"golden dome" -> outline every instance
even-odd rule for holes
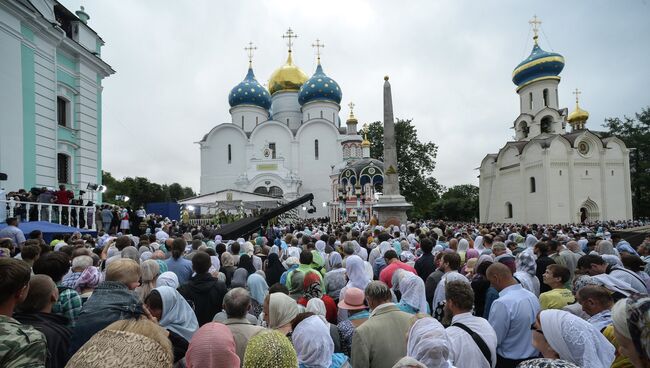
[[[279,91],[298,91],[303,84],[308,80],[308,76],[299,68],[293,64],[291,50],[289,50],[288,58],[284,65],[274,71],[269,80],[268,87],[271,95]]]
[[[362,148],[370,147],[371,145],[371,144],[367,139],[367,135],[362,142],[361,145]]]
[[[568,119],[567,119],[569,123],[580,122],[585,121],[589,118],[589,113],[579,107],[578,103],[576,103],[576,107],[574,111],[573,111],[568,115]]]

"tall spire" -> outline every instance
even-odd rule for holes
[[[325,45],[318,39],[317,38],[314,44],[312,44],[312,47],[316,48],[317,60],[319,66],[320,64],[320,59],[321,53],[320,49],[325,47]]]
[[[533,38],[535,45],[538,45],[538,36],[539,28],[542,23],[542,21],[538,19],[538,18],[535,14],[532,19],[528,22],[532,27],[533,33],[534,34]]]
[[[254,51],[257,50],[257,47],[253,46],[252,40],[251,42],[249,42],[247,47],[244,48],[244,50],[246,50],[249,62],[249,68],[252,68],[252,62]]]
[[[384,164],[385,172],[383,186],[383,193],[386,195],[399,195],[397,164],[397,154],[395,140],[395,125],[394,121],[393,110],[391,86],[389,82],[389,76],[384,76],[383,101],[383,105],[384,111],[383,115],[384,129]]]

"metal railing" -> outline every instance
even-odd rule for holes
[[[204,218],[200,219],[189,219],[189,224],[191,225],[198,226],[202,226],[211,225],[213,220],[214,219],[208,218]]]
[[[46,221],[63,225],[81,228],[85,229],[96,230],[96,210],[94,206],[72,205],[68,205],[49,203],[27,202],[10,199],[11,200],[0,199],[0,206],[7,209],[7,217],[17,217],[21,222],[38,221]]]

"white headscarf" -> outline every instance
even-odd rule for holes
[[[469,241],[463,238],[459,241],[457,248],[457,252],[466,252],[469,248]]]
[[[416,321],[409,331],[407,347],[407,355],[416,359],[430,368],[445,368],[450,367],[448,360],[449,358],[449,341],[445,329],[440,322],[431,317],[426,317]]]
[[[427,313],[428,308],[426,298],[425,285],[421,278],[409,272],[404,272],[405,275],[399,283],[399,289],[402,295],[401,301],[418,310],[419,313]]]
[[[325,323],[317,316],[310,316],[299,323],[293,331],[292,336],[292,341],[297,354],[299,364],[317,368],[326,368],[330,367],[332,360],[332,356],[334,353],[334,344],[330,335],[329,329]]]
[[[353,255],[345,258],[346,264],[346,274],[348,278],[348,282],[346,287],[355,287],[364,290],[371,280],[368,276],[365,271],[365,267],[364,262],[359,256]]]
[[[308,301],[306,308],[306,312],[311,312],[318,316],[329,326],[329,324],[326,319],[326,307],[322,299],[318,298],[313,298]]]
[[[481,252],[483,251],[485,247],[483,245],[483,236],[480,235],[476,237],[474,241],[474,248]]]
[[[538,240],[536,237],[531,234],[528,234],[525,241],[525,244],[527,248],[532,248],[537,244]]]
[[[169,286],[175,289],[177,289],[180,285],[178,278],[176,274],[170,271],[166,271],[159,275],[156,281],[156,287],[167,286]]]
[[[609,368],[614,360],[615,356],[615,348],[592,324],[568,312],[560,310],[545,310],[540,313],[541,328],[547,341],[553,350],[558,353],[559,358],[571,362],[581,367],[598,368]]]

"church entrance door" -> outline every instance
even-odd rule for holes
[[[583,223],[588,219],[587,209],[583,207],[581,208],[580,209],[580,222]]]

